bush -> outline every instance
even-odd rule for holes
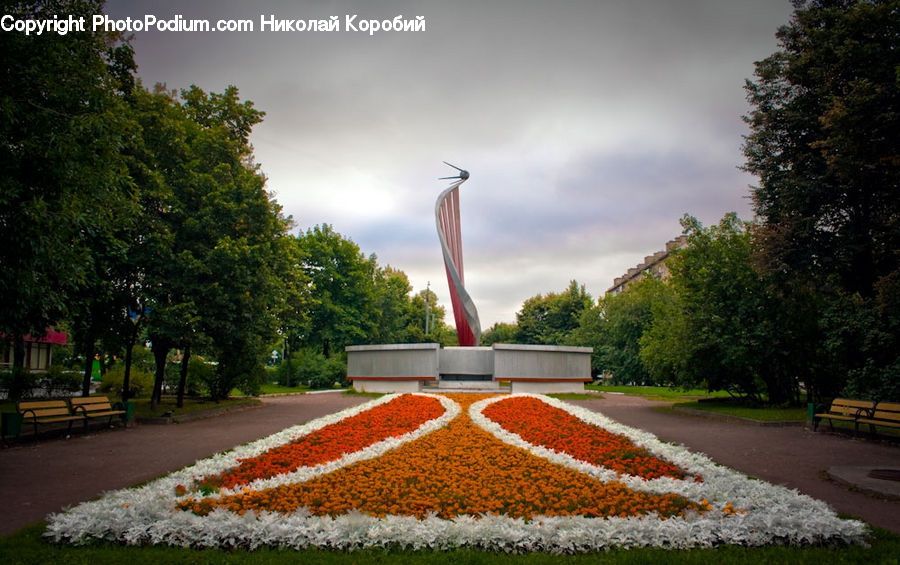
[[[81,388],[82,380],[82,375],[76,371],[65,371],[62,365],[51,365],[47,372],[41,375],[38,379],[40,386],[45,389],[48,396],[53,397],[77,391]]]
[[[36,388],[38,384],[36,375],[29,373],[25,368],[8,371],[4,371],[0,376],[0,388],[7,391],[7,396],[10,400],[17,401],[21,399],[30,397],[34,388]]]
[[[132,398],[149,395],[152,391],[154,380],[154,375],[137,367],[132,365],[130,374],[129,389],[129,397]],[[99,391],[109,395],[120,396],[122,392],[124,377],[124,362],[115,366],[105,373],[99,387]]]
[[[346,361],[341,357],[325,358],[321,353],[305,352],[300,361],[300,379],[308,384],[310,389],[324,389],[333,388],[336,384],[342,386],[346,380]]]

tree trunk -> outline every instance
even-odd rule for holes
[[[155,374],[154,385],[151,400],[151,411],[155,411],[161,400],[162,385],[164,380],[166,360],[170,347],[168,344],[161,340],[151,338],[153,343],[152,347],[155,363]]]
[[[14,338],[13,347],[13,368],[14,372],[20,372],[24,371],[25,365],[25,347],[24,336],[20,334],[16,334]]]
[[[123,404],[128,401],[130,393],[130,376],[132,361],[132,352],[138,331],[137,323],[135,324],[127,345],[125,360],[125,364],[121,397]]]
[[[86,347],[84,351],[85,357],[85,361],[82,385],[82,396],[86,397],[90,395],[90,386],[92,373],[93,357],[93,348],[88,348]]]
[[[186,385],[186,381],[190,356],[190,345],[185,347],[185,348],[182,360],[177,397],[177,407],[183,407],[184,394]]]

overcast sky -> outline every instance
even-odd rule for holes
[[[430,281],[452,324],[447,283],[434,220],[435,197],[449,184],[436,178],[454,173],[442,160],[470,170],[471,178],[460,188],[466,287],[477,305],[484,330],[496,322],[513,322],[524,300],[534,295],[562,291],[574,278],[594,297],[599,299],[617,277],[681,233],[679,218],[688,212],[709,226],[731,210],[750,220],[749,186],[756,179],[740,171],[742,135],[748,132],[740,117],[748,112],[743,85],[758,61],[778,49],[774,34],[792,15],[789,0],[401,1],[108,1],[105,12],[114,18],[171,17],[254,20],[255,32],[136,32],[133,39],[140,76],[148,87],[160,81],[175,90],[194,84],[216,93],[233,84],[267,116],[250,137],[270,190],[295,223],[295,232],[326,222],[384,264],[404,270],[417,293]],[[339,17],[342,31],[347,14],[358,20],[425,17],[425,32],[264,32],[259,29],[262,14],[280,19]]]

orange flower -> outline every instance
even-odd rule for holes
[[[217,475],[204,477],[198,486],[202,490],[233,487],[251,482],[256,479],[269,477],[293,471],[304,466],[313,466],[339,459],[346,453],[351,453],[388,438],[401,436],[413,431],[426,422],[444,414],[445,409],[436,398],[417,395],[402,395],[389,402],[319,429],[292,442],[269,450],[259,456],[242,459],[237,467]]]
[[[315,515],[339,515],[354,509],[376,516],[395,514],[423,517],[430,513],[446,518],[462,515],[494,514],[526,518],[538,515],[576,515],[596,517],[631,516],[655,513],[662,517],[676,516],[689,509],[700,511],[700,506],[680,496],[632,491],[619,482],[603,482],[535,456],[526,451],[506,444],[474,425],[467,415],[467,406],[485,396],[460,394],[449,396],[464,407],[460,416],[443,428],[374,459],[363,461],[303,483],[286,485],[249,493],[181,502],[179,508],[203,515],[218,506],[240,514],[250,510],[267,510],[289,513],[306,506]]]
[[[644,448],[634,445],[628,438],[586,423],[564,410],[551,406],[537,398],[527,397],[512,397],[492,403],[483,410],[482,414],[529,443],[567,454],[578,460],[647,479],[654,479],[664,476],[681,479],[687,475],[674,464],[661,460]]]

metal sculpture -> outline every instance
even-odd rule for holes
[[[476,346],[480,343],[481,329],[476,307],[464,286],[464,279],[459,207],[459,186],[469,178],[469,172],[446,162],[445,163],[460,172],[457,176],[443,177],[439,180],[456,180],[438,196],[435,207],[436,225],[441,245],[447,274],[459,345],[464,346]]]

